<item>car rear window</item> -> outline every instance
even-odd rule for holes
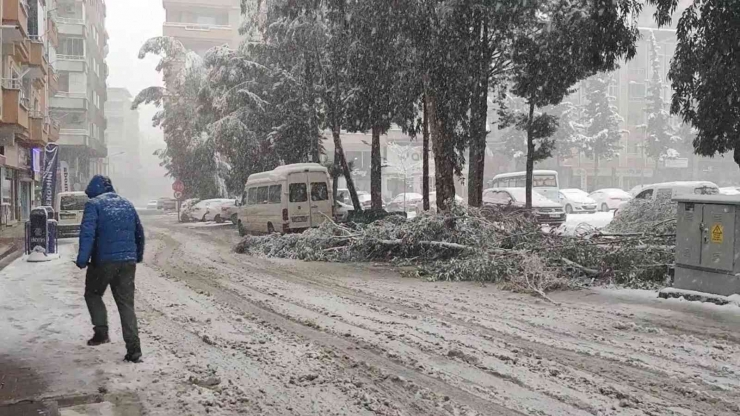
[[[294,183],[289,185],[289,198],[290,202],[307,202],[307,191],[305,183]]]
[[[328,192],[328,187],[326,182],[312,182],[311,185],[311,201],[325,201],[329,199]]]
[[[65,211],[84,211],[85,204],[88,200],[88,196],[71,196],[62,196],[60,200],[60,210]]]

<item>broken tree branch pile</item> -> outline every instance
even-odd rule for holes
[[[389,261],[402,266],[413,266],[414,274],[430,280],[498,282],[513,290],[535,293],[546,298],[546,291],[596,284],[614,283],[642,287],[650,287],[662,283],[673,260],[675,236],[661,234],[639,233],[620,236],[594,232],[576,237],[543,231],[530,212],[506,212],[490,207],[483,210],[456,206],[446,215],[421,214],[409,220],[394,216],[366,225],[341,225],[328,221],[319,227],[300,234],[257,236],[247,236],[236,247],[236,252],[310,261],[350,262],[357,261]]]

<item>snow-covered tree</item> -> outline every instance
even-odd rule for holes
[[[650,52],[651,68],[652,74],[649,83],[646,100],[647,123],[645,127],[645,154],[655,160],[656,169],[658,169],[660,160],[670,157],[669,153],[675,153],[675,148],[679,139],[670,123],[671,118],[666,106],[663,96],[664,84],[661,74],[659,51],[660,47],[657,43],[654,32],[650,32]]]
[[[208,130],[208,123],[198,111],[198,97],[206,78],[206,71],[202,60],[198,55],[187,51],[179,41],[168,37],[155,37],[145,42],[138,53],[141,60],[149,54],[159,55],[161,59],[156,69],[163,74],[164,87],[150,87],[143,90],[134,98],[133,109],[143,104],[152,104],[160,109],[153,117],[153,126],[162,128],[166,147],[157,152],[170,176],[184,182],[186,195],[202,198],[224,196],[224,175],[228,174],[228,164],[225,164],[217,153],[215,144]]]
[[[623,119],[618,113],[618,109],[613,103],[616,98],[609,95],[609,86],[612,80],[608,74],[600,73],[585,81],[587,104],[583,113],[585,130],[581,149],[586,156],[594,159],[594,187],[598,178],[599,164],[601,160],[610,159],[615,156],[620,148],[620,142],[623,132],[620,128]]]
[[[535,142],[536,138],[535,132],[556,131],[552,127],[544,124],[555,120],[551,118],[535,117],[535,109],[559,104],[578,82],[600,71],[613,71],[617,66],[618,60],[625,58],[630,59],[636,53],[635,44],[639,34],[638,29],[631,23],[642,4],[636,0],[597,0],[592,2],[543,1],[531,17],[529,24],[523,26],[514,42],[512,58],[513,74],[512,93],[526,100],[528,107],[526,120],[521,119],[515,124],[527,133],[527,192],[527,208],[531,206],[534,161],[538,154]]]

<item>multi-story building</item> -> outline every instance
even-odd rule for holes
[[[105,26],[106,8],[104,0],[56,0],[57,4],[54,13],[59,31],[59,47],[53,51],[52,60],[56,62],[59,80],[59,90],[52,99],[52,115],[60,124],[60,161],[68,165],[72,189],[83,189],[94,174],[106,173],[105,159],[107,155],[105,140],[106,123],[104,110],[107,97],[107,84],[108,69],[105,61],[108,51],[108,36]]]
[[[0,224],[7,224],[27,219],[33,206],[39,203],[42,148],[48,143],[59,140],[59,126],[49,117],[48,104],[58,85],[58,79],[49,53],[58,45],[57,25],[54,20],[49,18],[49,8],[53,2],[41,0],[3,0],[0,12],[2,19],[0,37],[2,44],[2,63],[0,67],[2,98],[0,102]]]
[[[239,27],[241,22],[240,5],[240,0],[164,0],[163,5],[166,12],[166,20],[163,26],[163,35],[178,39],[186,48],[203,56],[206,51],[216,46],[228,45],[233,48],[239,47]]]
[[[108,153],[107,161],[108,167],[108,173],[118,193],[133,201],[139,201],[141,197],[142,183],[143,179],[140,152],[141,147],[139,125],[139,111],[131,109],[132,97],[128,90],[124,88],[108,88],[108,99],[106,103],[105,114],[108,124],[105,134]]]

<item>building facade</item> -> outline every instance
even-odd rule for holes
[[[60,132],[58,124],[54,122],[49,112],[49,102],[58,87],[58,79],[52,52],[58,45],[57,24],[49,12],[54,5],[53,0],[3,0],[0,9],[2,20],[0,35],[2,46],[2,62],[0,66],[2,98],[0,102],[0,224],[4,225],[28,219],[31,208],[40,203],[40,183],[43,149],[46,144],[58,141]]]
[[[57,0],[57,5],[53,13],[59,29],[59,47],[52,51],[52,60],[56,61],[59,80],[59,90],[52,99],[52,117],[60,122],[60,161],[68,166],[72,190],[83,190],[90,178],[96,174],[107,173],[106,163],[107,151],[105,140],[106,121],[104,111],[107,98],[107,83],[108,69],[105,61],[108,51],[108,35],[105,29],[106,6],[104,0]]]
[[[143,182],[141,156],[141,143],[139,127],[139,111],[131,109],[132,96],[126,88],[108,88],[107,100],[105,110],[105,115],[108,123],[105,133],[108,152],[107,161],[108,173],[118,193],[131,201],[140,201]]]
[[[239,27],[241,23],[240,0],[164,0],[163,5],[166,12],[166,20],[163,26],[163,35],[178,39],[188,49],[202,56],[210,49],[217,46],[227,45],[233,48],[237,48],[239,44]]]

